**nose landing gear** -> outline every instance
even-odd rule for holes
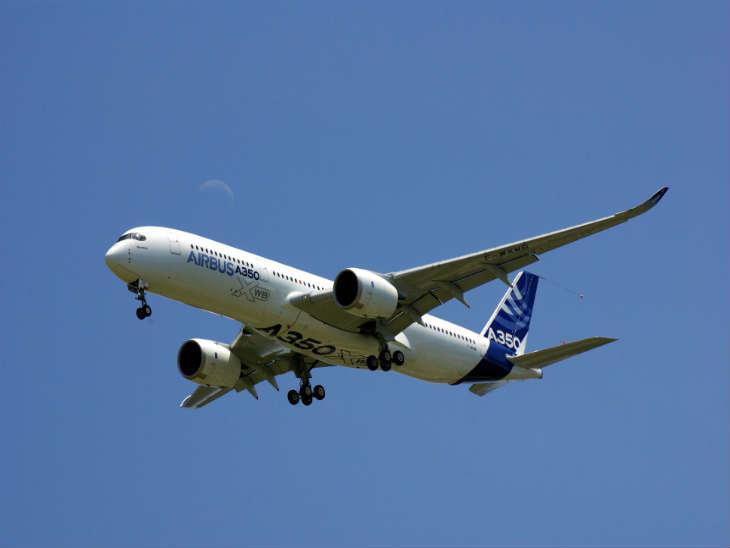
[[[142,279],[139,279],[127,285],[129,291],[136,294],[136,300],[140,301],[140,305],[136,310],[136,315],[138,319],[142,320],[152,315],[152,310],[146,301],[145,290],[147,286]]]

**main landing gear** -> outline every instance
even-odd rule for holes
[[[311,376],[308,369],[297,375],[300,379],[300,388],[298,391],[293,389],[288,391],[287,398],[291,405],[296,405],[301,401],[303,405],[308,406],[312,404],[314,399],[323,400],[326,394],[325,388],[319,384],[312,387],[310,382]]]
[[[143,280],[139,279],[127,285],[129,291],[136,294],[136,300],[140,301],[140,305],[136,310],[136,315],[138,319],[142,320],[152,315],[152,310],[146,300],[145,291],[146,285]]]
[[[393,365],[402,366],[405,362],[405,356],[403,352],[399,350],[397,350],[391,353],[386,347],[380,352],[378,357],[371,355],[366,358],[366,366],[372,371],[376,371],[379,367],[384,371],[389,371]]]

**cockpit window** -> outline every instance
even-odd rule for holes
[[[119,237],[117,241],[120,241],[128,239],[134,239],[140,241],[145,241],[146,237],[142,234],[141,233],[129,232]]]

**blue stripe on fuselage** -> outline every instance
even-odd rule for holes
[[[485,355],[474,368],[465,377],[454,383],[454,385],[466,382],[472,382],[495,381],[500,380],[507,376],[511,371],[513,366],[506,358],[507,355],[514,355],[509,349],[491,339]]]

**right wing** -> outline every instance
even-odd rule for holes
[[[421,317],[436,307],[454,298],[466,304],[464,297],[465,292],[496,279],[510,285],[507,274],[539,260],[539,255],[625,222],[648,211],[660,201],[668,189],[664,186],[647,200],[637,206],[610,216],[549,233],[470,254],[402,271],[380,275],[398,289],[399,300],[397,308],[391,317],[382,321],[382,333],[393,337],[413,323],[422,321]],[[332,290],[326,290],[303,295],[292,300],[292,304],[323,322],[347,331],[359,332],[367,325],[368,321],[348,313],[336,304]]]
[[[326,365],[291,351],[285,347],[264,337],[248,328],[244,327],[230,346],[230,351],[240,359],[242,366],[241,378],[233,388],[200,386],[182,401],[180,406],[187,408],[201,408],[233,390],[238,391],[246,390],[258,400],[257,384],[267,380],[278,392],[279,388],[276,377],[291,371],[297,372],[299,368],[309,369]]]
[[[669,188],[663,187],[647,200],[637,206],[613,215],[567,228],[460,257],[390,274],[383,276],[395,286],[402,297],[394,314],[384,323],[390,332],[397,333],[434,308],[453,298],[465,303],[463,293],[497,278],[510,285],[507,274],[539,260],[539,255],[625,222],[648,211],[660,201]]]

